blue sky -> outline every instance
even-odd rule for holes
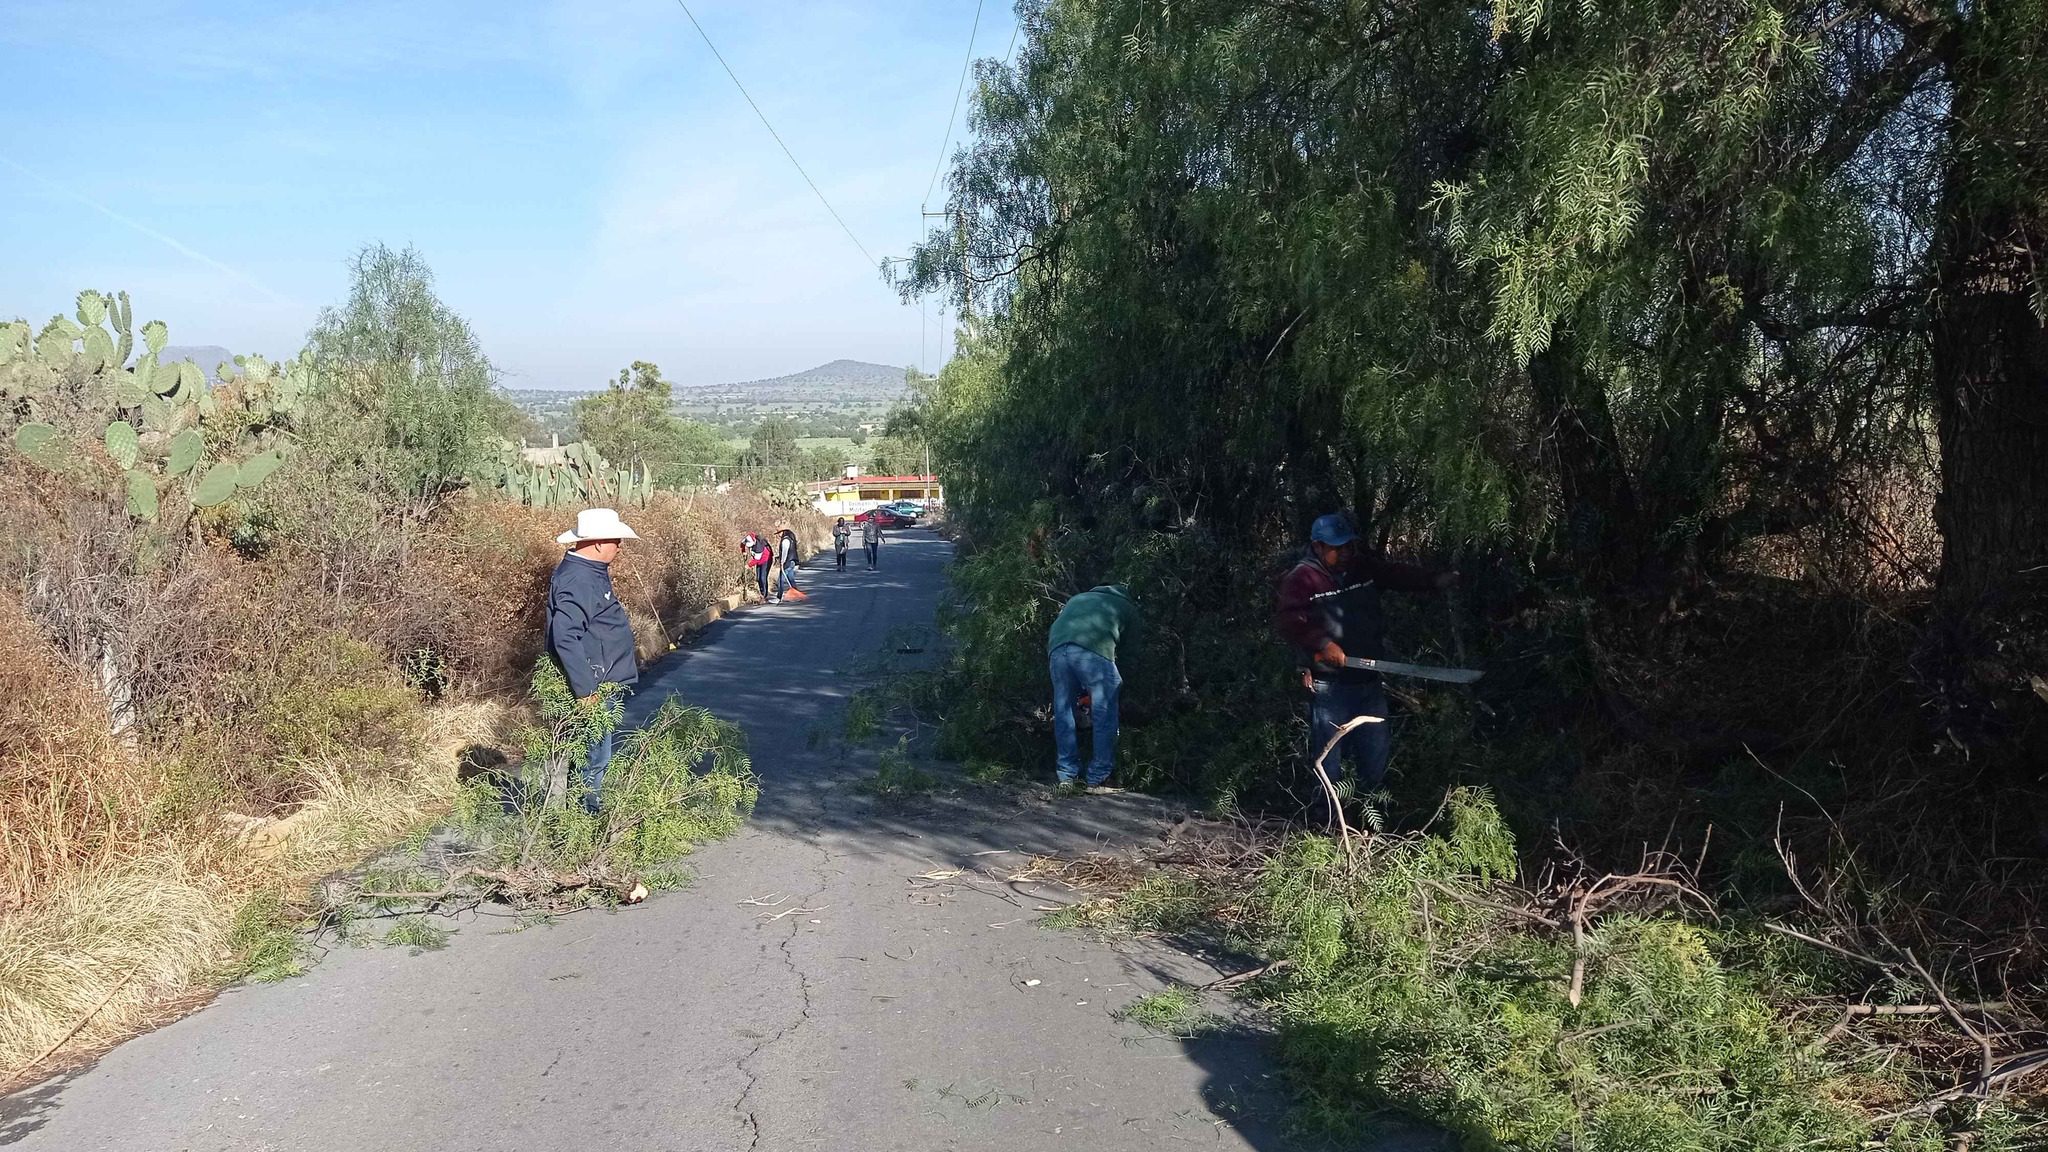
[[[277,357],[294,354],[319,308],[345,293],[345,260],[364,242],[416,245],[435,270],[441,297],[470,320],[510,387],[594,387],[633,359],[653,359],[682,384],[778,375],[841,356],[895,365],[920,361],[920,308],[901,303],[807,189],[672,0],[591,0],[587,2],[71,3],[12,0],[0,29],[0,102],[19,131],[0,168],[0,316],[44,320],[85,287],[130,290],[138,317],[167,320],[175,344],[218,344]],[[691,0],[691,8],[777,129],[871,254],[904,255],[913,240],[966,51],[976,0]],[[1008,0],[985,0],[974,54],[1002,57],[1015,26]],[[935,369],[951,325],[932,314],[922,356]]]

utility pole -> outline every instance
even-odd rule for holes
[[[956,220],[956,231],[962,250],[962,264],[961,271],[962,277],[963,299],[967,291],[966,269],[967,269],[964,244],[964,212],[932,211],[920,209],[921,220],[934,218],[941,219],[952,217]]]
[[[960,252],[962,288],[961,324],[965,325],[972,309],[972,285],[967,238],[966,213],[963,205],[958,211],[956,217],[956,242]]]

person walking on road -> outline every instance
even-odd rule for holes
[[[801,601],[805,596],[795,585],[795,575],[800,562],[798,541],[794,533],[786,523],[780,526],[777,543],[780,571],[776,600],[780,602],[787,596]]]
[[[879,523],[871,512],[866,520],[862,522],[862,537],[868,570],[873,572],[877,568],[879,547],[883,539],[882,531]]]
[[[1283,577],[1279,590],[1275,629],[1299,654],[1304,664],[1303,683],[1311,691],[1310,757],[1319,756],[1337,730],[1357,716],[1380,717],[1380,721],[1359,725],[1345,736],[1334,763],[1325,765],[1334,784],[1343,779],[1343,760],[1348,757],[1356,767],[1356,788],[1370,791],[1383,782],[1391,755],[1391,735],[1385,722],[1389,705],[1377,672],[1345,666],[1348,657],[1385,658],[1385,624],[1380,598],[1381,589],[1413,593],[1441,591],[1455,583],[1455,575],[1389,561],[1365,548],[1348,516],[1338,513],[1319,517],[1312,525],[1308,555]]]
[[[1119,646],[1133,641],[1142,618],[1125,585],[1102,585],[1070,597],[1051,627],[1047,643],[1053,694],[1053,717],[1057,759],[1056,772],[1062,789],[1105,787],[1113,769],[1119,722],[1119,696],[1122,679],[1116,662]],[[1084,694],[1091,702],[1093,718],[1093,747],[1084,777],[1079,749],[1075,709]]]
[[[760,600],[764,603],[769,602],[768,568],[770,553],[766,543],[756,533],[748,532],[743,539],[742,547],[748,569],[754,579]]]
[[[836,521],[832,531],[834,545],[836,568],[838,572],[845,572],[851,532],[844,517],[840,517]]]
[[[601,688],[616,684],[629,691],[639,678],[635,640],[625,606],[615,595],[609,566],[620,554],[623,540],[639,538],[612,508],[598,508],[579,511],[575,527],[556,538],[568,550],[551,575],[547,603],[546,646],[581,705],[605,704],[614,726],[622,708],[616,695],[606,699]],[[599,810],[602,784],[615,744],[609,725],[585,752],[581,768],[582,806],[593,814]]]

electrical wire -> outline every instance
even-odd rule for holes
[[[877,263],[872,256],[818,187],[777,132],[710,38],[685,1],[676,1],[734,84],[772,137],[835,221],[871,265]]]
[[[921,209],[927,204],[945,160],[952,128],[957,118],[958,109],[964,90],[965,83],[973,60],[973,49],[984,0],[978,0],[969,42],[946,131],[925,198],[921,203]]]

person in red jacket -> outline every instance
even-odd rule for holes
[[[1348,657],[1385,658],[1385,625],[1380,599],[1381,589],[1415,593],[1446,590],[1457,580],[1453,573],[1433,573],[1417,566],[1391,562],[1365,548],[1347,515],[1331,514],[1318,518],[1312,526],[1308,557],[1287,573],[1280,584],[1275,629],[1304,660],[1304,682],[1312,694],[1310,756],[1318,756],[1338,729],[1358,715],[1387,717],[1388,703],[1377,673],[1344,666]],[[1368,723],[1352,729],[1327,767],[1334,782],[1343,779],[1343,761],[1348,757],[1355,767],[1357,788],[1364,792],[1378,787],[1386,773],[1392,747],[1386,723]]]
[[[769,601],[768,568],[772,553],[765,541],[757,533],[750,532],[743,538],[742,547],[746,560],[747,567],[754,576],[762,603]]]

